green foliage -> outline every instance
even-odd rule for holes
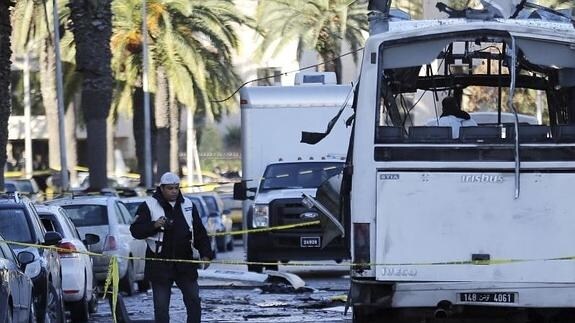
[[[222,138],[217,128],[211,125],[208,125],[203,128],[201,139],[198,148],[199,152],[222,152],[223,148],[223,143]]]
[[[226,135],[225,133],[224,139],[226,146],[228,150],[240,151],[241,149],[241,127],[239,126],[228,126],[226,130],[227,130]]]
[[[213,169],[213,167],[217,165],[217,159],[213,157],[223,152],[223,141],[221,136],[217,128],[212,125],[208,125],[203,128],[199,142],[198,148],[199,154],[206,154],[209,158],[202,159],[202,169]]]
[[[298,55],[305,49],[312,49],[318,52],[324,58],[334,53],[339,56],[342,40],[346,40],[349,44],[352,51],[363,47],[364,39],[362,32],[368,30],[366,3],[361,1],[347,0],[267,0],[258,2],[256,18],[259,27],[263,32],[263,39],[259,48],[260,56],[273,49],[273,55],[279,54],[286,46],[294,41],[298,41]],[[353,59],[358,59],[356,54]]]
[[[239,39],[236,28],[240,25],[252,25],[251,19],[239,13],[232,0],[148,0],[147,5],[147,18],[149,51],[149,70],[153,71],[155,66],[162,65],[165,69],[169,84],[173,88],[178,101],[208,119],[218,119],[235,105],[232,99],[219,104],[214,100],[227,97],[239,86],[240,80],[232,68],[232,56],[239,46]],[[141,82],[142,43],[141,26],[141,0],[114,1],[114,33],[112,44],[114,54],[113,67],[117,79],[123,82],[118,84],[115,104],[120,106],[124,112],[131,110],[131,102],[125,99],[130,96],[133,88]],[[151,90],[154,91],[155,83],[154,74],[150,73]]]

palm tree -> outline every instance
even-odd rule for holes
[[[10,79],[11,59],[11,19],[10,15],[13,4],[12,0],[0,0],[0,166],[3,170],[6,162],[6,149],[8,138],[8,121],[11,111]],[[0,175],[0,187],[4,187],[4,174]]]
[[[341,80],[341,61],[339,57],[344,39],[348,42],[352,52],[358,49],[363,45],[364,39],[362,32],[368,30],[366,3],[361,1],[349,0],[267,0],[258,2],[256,18],[259,27],[264,31],[264,35],[260,50],[261,54],[270,48],[275,47],[274,56],[288,44],[294,41],[298,41],[298,57],[300,57],[304,49],[313,49],[318,53],[325,65],[325,70],[336,72],[338,84]],[[354,54],[354,59],[356,62],[358,56]]]
[[[70,10],[71,26],[76,46],[76,62],[77,70],[83,75],[82,90],[82,100],[81,107],[86,125],[87,131],[88,161],[90,186],[90,190],[98,190],[107,187],[106,146],[106,121],[111,106],[113,82],[111,66],[111,60],[110,41],[112,33],[112,23],[111,0],[70,0],[68,5]]]
[[[198,113],[211,120],[219,118],[230,106],[212,102],[216,98],[225,97],[239,85],[239,78],[230,67],[232,52],[237,49],[239,43],[235,25],[250,23],[249,19],[239,13],[231,0],[188,1],[184,0],[149,0],[147,22],[149,33],[148,37],[150,52],[150,83],[154,94],[156,139],[155,146],[159,173],[177,165],[177,161],[168,161],[169,156],[175,157],[177,129],[179,128],[179,111],[181,105],[189,107],[192,113]],[[140,11],[141,0],[127,0],[114,2],[115,30],[112,42],[116,77],[122,81],[119,88],[118,104],[124,109],[129,106],[133,109],[134,121],[143,119],[137,115],[142,113],[140,97],[134,96],[133,104],[129,104],[133,93],[140,93],[142,40],[140,31],[141,21]],[[139,133],[135,133],[136,141],[144,142]],[[142,160],[142,153],[137,150],[138,160]],[[134,130],[142,129],[141,125],[135,126]]]

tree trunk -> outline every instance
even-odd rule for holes
[[[11,94],[10,90],[11,74],[11,31],[10,8],[13,4],[13,2],[8,0],[0,0],[0,169],[4,170],[7,156],[6,155],[6,149],[8,138],[8,121],[11,111]],[[0,176],[0,187],[4,188],[4,171]]]
[[[155,143],[156,147],[156,159],[157,165],[156,178],[156,182],[158,182],[160,176],[166,172],[170,171],[170,114],[168,110],[169,108],[169,90],[168,81],[163,67],[159,66],[156,71],[157,79],[157,84],[154,102],[154,107],[156,131]]]
[[[180,174],[179,152],[180,150],[179,141],[180,119],[180,107],[176,99],[174,91],[170,88],[169,110],[170,118],[170,171],[176,174]]]
[[[341,58],[339,58],[339,53],[338,49],[333,51],[327,51],[320,54],[324,62],[324,70],[327,71],[336,73],[337,84],[341,84],[342,74],[342,65]]]
[[[45,108],[46,121],[48,134],[49,160],[49,167],[52,169],[60,169],[59,123],[58,114],[58,107],[56,95],[55,55],[53,45],[48,38],[41,40],[40,57],[40,65],[39,69],[40,75],[40,84],[43,104]]]
[[[139,186],[145,186],[145,165],[144,130],[145,125],[144,122],[143,91],[142,86],[138,86],[134,88],[134,92],[132,96],[133,114],[132,122],[133,134],[135,142],[137,166],[137,171],[140,176],[140,181]]]
[[[73,33],[76,46],[76,63],[78,71],[83,74],[82,95],[82,109],[87,129],[88,162],[90,185],[89,190],[100,190],[107,187],[106,146],[106,120],[111,106],[113,78],[112,79],[110,42],[112,33],[112,23],[111,0],[71,0],[68,5],[70,9]]]

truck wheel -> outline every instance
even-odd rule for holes
[[[267,265],[265,266],[266,270],[274,271],[278,271],[278,265]]]
[[[248,271],[252,272],[261,273],[262,273],[263,269],[263,267],[262,265],[248,264]]]

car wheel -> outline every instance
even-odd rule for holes
[[[46,308],[45,323],[59,323],[63,322],[64,316],[62,304],[62,300],[58,292],[52,283],[50,283],[48,297],[46,304]]]
[[[97,284],[95,277],[94,277],[93,281],[92,298],[88,303],[89,307],[89,313],[92,314],[97,312],[98,308],[99,287]]]
[[[86,283],[87,279],[85,276],[85,287],[84,294],[81,300],[74,302],[70,303],[71,318],[73,322],[87,322],[89,317],[89,306],[86,295],[87,289],[87,285]]]
[[[128,296],[133,296],[136,292],[134,284],[135,282],[135,275],[132,261],[129,261],[127,271],[125,275],[120,281],[120,289],[125,292],[126,292]]]
[[[226,246],[227,251],[233,251],[234,249],[234,242],[233,238],[230,238],[230,239]]]
[[[218,236],[216,237],[217,251],[220,252],[225,252],[226,250],[226,241],[225,243],[226,237],[224,236]]]
[[[213,254],[213,259],[216,259],[217,255],[217,245],[215,237],[211,237],[211,247]]]

